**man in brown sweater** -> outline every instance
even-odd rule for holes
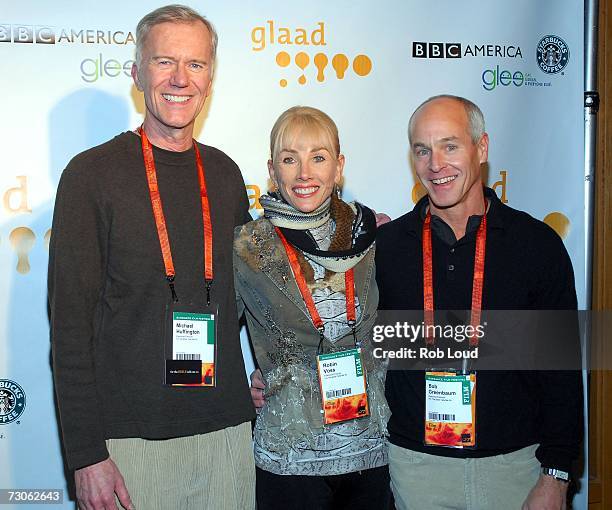
[[[158,509],[179,508],[254,509],[254,469],[249,421],[255,416],[246,382],[240,345],[231,262],[233,228],[250,220],[243,180],[235,163],[220,150],[193,141],[194,122],[211,90],[217,36],[210,22],[190,8],[169,5],[153,11],[141,20],[137,29],[137,56],[131,73],[137,88],[144,93],[146,111],[143,126],[135,132],[126,132],[73,158],[64,172],[58,189],[50,248],[49,292],[54,375],[67,466],[74,469],[78,504],[83,509],[137,508]]]

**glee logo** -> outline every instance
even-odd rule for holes
[[[81,75],[82,80],[88,83],[92,83],[104,77],[113,78],[117,77],[123,74],[127,77],[131,77],[131,70],[134,60],[130,59],[121,62],[114,59],[105,59],[101,53],[95,59],[89,58],[83,60],[80,65]]]
[[[525,79],[523,72],[519,71],[512,72],[507,70],[500,70],[499,65],[498,65],[493,69],[487,69],[482,72],[482,85],[485,90],[490,91],[494,90],[498,86],[506,87],[512,85],[516,87],[520,87],[524,85]]]

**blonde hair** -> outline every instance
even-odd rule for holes
[[[340,154],[340,146],[337,126],[329,116],[320,110],[312,107],[302,106],[294,106],[281,114],[273,126],[270,136],[270,151],[271,159],[274,163],[278,155],[283,149],[287,148],[297,132],[301,131],[303,135],[316,137],[324,142],[324,147],[332,154],[334,158],[338,158]]]

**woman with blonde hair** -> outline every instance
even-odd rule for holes
[[[258,509],[358,509],[387,508],[390,496],[385,438],[388,409],[384,395],[385,366],[372,356],[371,331],[376,315],[378,296],[374,271],[374,246],[376,219],[373,211],[360,204],[342,202],[338,192],[346,160],[340,151],[337,127],[330,117],[315,108],[296,106],[282,113],[271,131],[268,170],[276,190],[261,198],[264,216],[235,230],[234,257],[236,290],[245,315],[258,366],[251,390],[259,412],[254,431]]]

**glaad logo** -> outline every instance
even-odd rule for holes
[[[25,394],[22,388],[15,382],[7,379],[0,379],[0,425],[5,425],[14,422],[21,416],[25,409],[26,401]]]
[[[553,35],[547,35],[540,40],[537,46],[536,54],[536,58],[538,65],[542,71],[548,74],[553,74],[560,73],[568,64],[570,55],[569,48],[563,39]]]
[[[522,58],[522,54],[520,46],[508,45],[486,44],[468,44],[462,47],[462,43],[456,42],[420,42],[414,41],[412,44],[412,54],[413,58],[427,58],[431,59],[444,58],[483,57],[512,58]]]
[[[0,24],[0,42],[17,43],[60,44],[67,43],[121,45],[134,44],[135,40],[134,35],[130,32],[107,30],[57,28],[45,25],[30,25]]]
[[[326,26],[324,22],[318,22],[315,29],[310,31],[300,27],[293,29],[286,27],[278,27],[273,20],[268,20],[264,25],[253,28],[251,32],[252,51],[259,52],[276,45],[282,45],[286,47],[300,46],[304,48],[293,56],[287,51],[278,51],[275,57],[276,65],[281,68],[289,68],[293,62],[298,69],[299,76],[296,82],[300,85],[305,85],[308,81],[307,75],[310,70],[309,66],[311,62],[316,69],[316,82],[324,82],[330,77],[331,73],[327,66],[330,62],[338,80],[342,80],[351,68],[356,75],[362,77],[366,76],[372,71],[372,61],[367,55],[361,54],[355,56],[352,60],[352,67],[349,57],[343,53],[332,55],[322,47],[327,46],[326,35]],[[289,83],[288,79],[283,78],[279,80],[280,87],[287,87]],[[316,54],[312,55],[315,46],[319,48]]]

